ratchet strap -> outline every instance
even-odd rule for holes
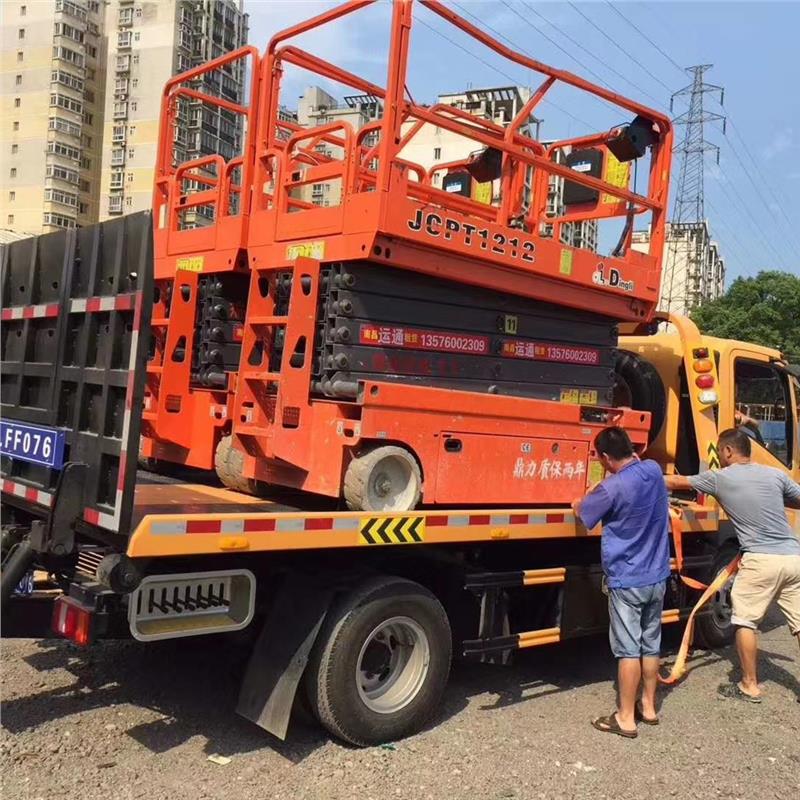
[[[725,567],[721,570],[711,582],[707,585],[686,576],[682,575],[683,563],[681,515],[679,510],[670,509],[671,525],[675,552],[676,570],[683,583],[693,589],[704,590],[702,594],[689,615],[684,633],[676,659],[668,676],[659,675],[659,682],[668,685],[675,684],[685,676],[688,670],[686,664],[693,639],[695,618],[697,614],[703,607],[717,592],[721,590],[730,579],[738,571],[741,558],[739,554]]]

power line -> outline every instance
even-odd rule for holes
[[[509,3],[504,0],[500,2],[526,24],[566,55],[588,73],[594,77],[607,88],[609,88],[602,77],[595,72],[589,67],[582,63],[579,59],[564,48],[555,40],[539,29],[523,16]],[[453,5],[464,11],[457,3],[453,3]],[[533,12],[533,8],[529,9]]]
[[[767,189],[775,203],[778,207],[787,224],[787,229],[790,238],[796,236],[794,225],[785,210],[784,204],[780,202],[771,183],[768,180],[765,184]],[[742,147],[756,170],[758,171],[759,167],[746,142],[739,132],[738,128],[729,117],[729,123],[731,128],[738,139]],[[793,243],[792,248],[800,260],[800,254]],[[794,240],[800,242],[800,239]]]
[[[663,102],[658,99],[624,75],[576,40],[562,28],[538,11],[526,1],[521,3],[534,15],[557,30],[571,43],[600,63],[608,70],[631,86],[637,91],[651,100],[658,106],[663,107]],[[576,57],[547,36],[544,32],[532,25],[529,20],[521,17],[532,28],[546,38],[575,61],[580,64]],[[597,78],[607,88],[612,88],[595,73],[582,65],[581,66]]]
[[[507,79],[514,85],[518,85],[520,81],[471,51],[453,39],[444,34],[440,31],[420,18],[415,20],[424,26],[440,37]],[[555,108],[587,128],[591,128],[591,125],[550,100],[550,104]]]
[[[534,57],[508,37],[496,29],[492,27],[481,18],[473,13],[467,11],[454,2],[452,4],[476,20],[487,30],[491,32],[496,36],[504,40],[518,51],[531,57]],[[490,64],[483,59],[429,25],[421,19],[417,18],[420,22],[443,38],[452,43],[461,50],[488,65],[498,73],[507,77],[515,84],[520,82]],[[549,103],[553,107],[587,128],[592,129],[593,125],[578,117],[573,114],[547,97],[543,102]],[[599,102],[606,102],[602,98],[596,97]]]
[[[733,146],[732,138],[726,137],[726,142],[738,163],[758,195],[763,205],[764,210],[769,213],[769,204],[758,183],[753,177],[749,169],[745,164],[737,148]],[[790,238],[786,237],[786,241],[797,254],[797,251]],[[786,265],[785,259],[779,257],[779,260],[783,261],[785,267]],[[778,222],[776,218],[770,215],[770,219]],[[777,233],[779,230],[777,224],[775,227]],[[778,255],[773,246],[773,252]]]
[[[644,65],[624,48],[612,37],[607,33],[589,17],[580,10],[574,3],[569,0],[569,5],[582,17],[618,49],[667,90],[670,91],[670,87]]]
[[[618,8],[618,6],[608,0],[605,0],[606,4],[618,15],[624,20],[635,30],[662,55],[679,71],[683,73],[684,69],[666,52],[654,41],[649,37]]]

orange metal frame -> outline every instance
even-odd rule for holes
[[[157,278],[175,281],[169,310],[162,296],[153,315],[157,352],[149,368],[144,453],[209,469],[217,440],[231,427],[245,454],[246,476],[338,497],[343,472],[354,449],[372,442],[398,441],[415,451],[425,477],[425,503],[466,502],[459,492],[475,498],[481,479],[461,463],[462,481],[453,481],[440,459],[443,440],[451,435],[496,437],[498,455],[480,461],[506,475],[511,451],[525,436],[550,446],[575,445],[588,465],[591,437],[605,423],[623,424],[641,446],[646,442],[648,417],[628,410],[595,410],[528,399],[366,382],[357,403],[311,398],[311,375],[322,262],[367,260],[519,295],[604,314],[626,322],[650,319],[657,301],[667,199],[672,133],[668,118],[631,100],[508,49],[435,0],[418,0],[425,7],[503,57],[546,77],[507,128],[448,106],[422,107],[407,96],[406,86],[413,1],[397,0],[393,5],[386,89],[285,42],[293,37],[356,12],[375,0],[352,0],[275,35],[261,59],[254,48],[245,48],[173,79],[164,90],[158,176],[155,187]],[[556,150],[567,145],[604,147],[614,132],[597,133],[545,147],[521,131],[533,111],[559,81],[652,120],[660,132],[653,148],[646,195],[574,171],[553,161]],[[231,376],[227,392],[191,388],[190,369],[198,273],[239,269],[246,265],[251,277],[239,373]],[[616,199],[611,208],[581,209],[578,219],[653,212],[650,253],[628,252],[623,258],[604,258],[539,234],[542,224],[561,223],[544,215],[549,177],[561,177]],[[433,172],[403,158],[403,151],[425,125],[434,125],[501,153],[500,204],[494,207],[434,187]],[[385,103],[383,119],[357,132],[345,121],[304,128],[278,119],[283,66],[290,64],[379,98]],[[244,155],[234,164],[213,156],[173,168],[169,141],[179,97],[199,99],[247,116],[248,127]],[[253,76],[247,108],[203,95],[182,85],[205,72],[240,58],[252,58]],[[564,503],[575,487],[531,483],[514,489],[505,482],[490,502],[529,502],[532,490],[538,501]],[[323,208],[299,198],[303,185],[340,181],[341,204]],[[215,225],[182,231],[178,220],[186,209],[209,204],[216,206]],[[291,302],[286,316],[275,314],[278,273],[294,275]],[[277,331],[285,335],[280,368],[267,365]],[[617,269],[627,283],[624,289],[597,281],[603,269]],[[523,187],[532,173],[532,201],[523,206]],[[227,214],[230,193],[239,193],[238,214]],[[182,343],[184,360],[174,365],[168,356]],[[185,181],[195,181],[202,189],[186,197]],[[334,148],[340,155],[319,152],[321,146]],[[243,174],[238,185],[231,178],[237,168]]]

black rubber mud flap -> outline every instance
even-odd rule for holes
[[[312,578],[295,574],[290,576],[278,594],[252,652],[240,690],[236,712],[281,739],[285,739],[297,688],[334,593],[332,588],[321,585]],[[291,625],[286,624],[287,619],[293,620]]]

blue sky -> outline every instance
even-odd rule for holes
[[[708,94],[707,110],[729,115],[726,136],[718,123],[707,126],[706,139],[720,146],[720,166],[709,156],[706,165],[706,214],[728,266],[728,280],[775,267],[800,275],[800,104],[797,32],[800,28],[800,2],[627,2],[611,5],[603,0],[581,3],[512,0],[453,0],[452,8],[474,22],[478,19],[534,58],[599,82],[599,78],[615,90],[650,105],[668,106],[670,93],[686,86],[690,78],[675,65],[714,64],[705,80],[725,87],[724,109]],[[411,93],[417,102],[433,100],[438,93],[461,90],[466,86],[537,85],[540,77],[505,61],[464,36],[423,7],[417,5],[409,79]],[[302,47],[383,86],[386,82],[385,56],[390,8],[385,0],[297,41]],[[601,103],[564,87],[553,91],[551,100],[542,105],[543,137],[558,138],[605,129],[623,120]],[[250,15],[250,41],[263,49],[273,32],[310,17],[333,4],[314,0],[245,0],[245,9]],[[300,95],[307,77],[289,74],[288,91]],[[659,52],[645,37],[653,41],[666,55]],[[685,109],[676,104],[675,114]]]

